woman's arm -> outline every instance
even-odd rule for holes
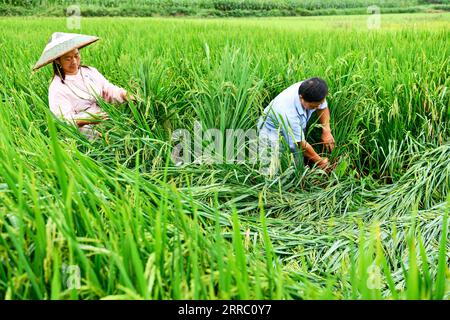
[[[100,120],[103,119],[108,115],[102,115],[98,118],[95,118],[91,115],[86,112],[76,113],[70,101],[61,94],[59,93],[49,95],[49,103],[51,112],[57,117],[61,119],[77,126],[77,127],[81,127],[88,124],[96,124],[102,121]]]
[[[100,120],[75,120],[74,118],[74,121],[79,128],[89,124],[97,124],[101,122]]]
[[[100,123],[104,120],[110,119],[109,118],[107,114],[103,112],[100,114],[92,114],[87,112],[83,112],[77,114],[73,116],[73,120],[79,128],[80,127],[90,124],[96,124]]]
[[[111,83],[95,68],[91,67],[94,72],[96,77],[100,84],[101,88],[102,98],[109,103],[122,103],[129,100],[128,94],[126,90]],[[129,97],[132,98],[132,96]]]

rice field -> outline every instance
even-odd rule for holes
[[[95,18],[81,18],[81,30],[69,30],[64,18],[1,18],[0,23],[0,133],[0,299],[448,299],[450,287],[448,225],[450,177],[450,14],[437,14],[382,15],[380,29],[367,28],[367,16],[243,19]],[[336,147],[328,157],[337,167],[330,175],[319,169],[295,164],[289,152],[284,154],[278,174],[263,176],[255,163],[193,161],[176,165],[173,160],[174,132],[182,128],[193,134],[199,122],[203,132],[213,128],[226,138],[227,129],[254,129],[263,109],[284,87],[315,75],[324,78],[329,86],[328,101]],[[81,50],[82,63],[95,67],[112,82],[138,95],[139,102],[116,106],[101,102],[111,119],[97,126],[103,137],[91,143],[76,129],[56,119],[49,110],[47,95],[52,74],[50,66],[32,74],[31,70],[53,31],[98,35],[102,40]],[[306,131],[308,141],[318,141],[321,132],[316,120],[311,122]]]

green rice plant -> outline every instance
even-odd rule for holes
[[[448,299],[448,230],[450,158],[449,133],[449,80],[448,14],[423,14],[415,15],[384,15],[381,30],[366,30],[366,16],[292,19],[83,19],[83,33],[100,35],[102,41],[81,50],[83,63],[96,67],[112,82],[136,94],[137,102],[116,106],[98,102],[111,118],[97,126],[103,137],[91,143],[77,129],[55,118],[48,109],[47,92],[51,74],[49,67],[30,75],[30,70],[52,31],[66,31],[64,19],[1,19],[0,96],[0,297],[4,299]],[[322,76],[330,86],[328,100],[332,117],[331,126],[337,146],[331,154],[321,153],[337,163],[335,171],[328,174],[316,168],[295,164],[287,152],[280,171],[271,178],[263,176],[254,162],[187,163],[177,166],[172,162],[173,132],[180,128],[192,132],[197,121],[205,129],[216,128],[226,138],[227,129],[254,129],[263,109],[284,87],[312,76]],[[320,139],[320,130],[314,117],[307,130],[308,140]],[[267,2],[245,4],[264,9]],[[327,6],[316,1],[307,5]]]

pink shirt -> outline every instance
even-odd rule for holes
[[[125,102],[120,95],[127,93],[124,89],[111,84],[95,67],[81,67],[76,75],[66,75],[64,85],[58,76],[54,76],[49,88],[49,100],[50,110],[58,117],[71,121],[79,119],[90,119],[92,114],[98,115],[104,113],[100,107],[96,103],[96,94],[100,99],[106,92],[109,96],[108,103],[120,103]]]

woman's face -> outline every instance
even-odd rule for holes
[[[80,64],[80,54],[78,50],[79,49],[75,49],[60,57],[57,61],[58,64],[61,65],[66,75],[72,75],[77,74]]]

